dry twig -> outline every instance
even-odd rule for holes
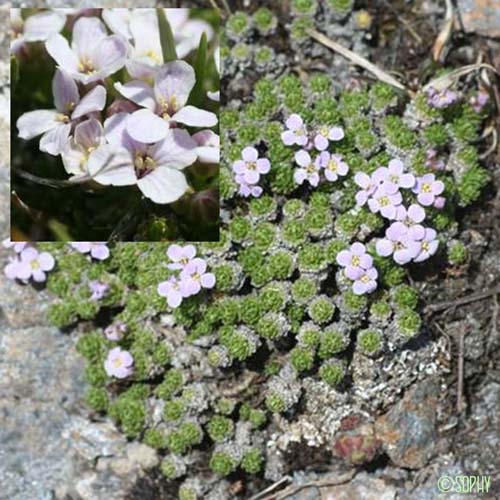
[[[389,74],[363,57],[350,50],[338,43],[330,39],[323,34],[311,28],[308,33],[311,37],[323,45],[340,54],[355,64],[362,67],[376,76],[380,80],[403,91],[410,92],[404,85]]]
[[[272,494],[269,496],[263,498],[263,500],[283,500],[303,490],[303,489],[315,487],[318,488],[340,485],[349,481],[353,478],[355,474],[355,470],[353,469],[346,473],[339,476],[335,479],[323,480],[317,481],[313,481],[306,483],[298,485],[292,485],[288,487],[284,490],[276,494]]]
[[[259,500],[263,498],[267,493],[269,493],[277,488],[283,484],[290,481],[292,477],[288,476],[285,476],[265,489],[250,498],[249,500]]]
[[[481,300],[488,297],[500,294],[500,285],[489,290],[476,294],[469,295],[469,296],[450,301],[443,302],[435,304],[431,304],[425,307],[424,311],[426,314],[440,311],[451,308],[467,304],[473,302]]]
[[[444,62],[443,51],[451,36],[453,28],[454,20],[454,9],[451,0],[446,0],[446,12],[444,21],[442,26],[433,46],[432,53],[434,62]]]
[[[436,78],[432,80],[427,84],[423,88],[424,91],[432,87],[438,91],[444,90],[449,87],[454,83],[461,77],[471,72],[484,68],[489,70],[497,74],[497,70],[492,66],[488,64],[484,63],[476,63],[478,64],[473,64],[462,67]]]

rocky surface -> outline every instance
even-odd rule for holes
[[[489,37],[500,37],[500,0],[458,0],[458,6],[460,15],[465,31],[472,32]]]

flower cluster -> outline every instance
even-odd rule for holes
[[[3,243],[4,247],[11,248],[15,251],[16,256],[9,258],[9,262],[4,269],[4,273],[8,279],[14,280],[17,279],[26,283],[31,279],[35,282],[45,282],[47,278],[47,272],[53,270],[55,265],[55,259],[49,252],[40,252],[34,247],[26,243],[20,242],[17,243],[6,240]]]
[[[205,260],[196,256],[196,248],[192,245],[181,246],[173,243],[167,250],[167,255],[171,261],[167,267],[172,270],[179,271],[178,276],[172,276],[167,280],[160,283],[157,288],[158,294],[166,298],[169,306],[173,308],[178,308],[181,304],[183,299],[198,294],[204,288],[210,289],[215,286],[215,278],[214,274],[207,272],[207,264]]]
[[[71,180],[78,182],[94,181],[102,185],[123,186],[136,185],[145,197],[159,204],[173,203],[188,191],[188,183],[183,170],[196,162],[216,164],[220,161],[218,136],[210,129],[218,124],[217,114],[195,106],[189,100],[198,81],[194,68],[182,59],[199,46],[201,34],[213,37],[213,29],[201,20],[189,20],[189,9],[163,9],[172,27],[178,59],[166,60],[161,46],[159,24],[156,9],[102,9],[102,17],[84,16],[71,23],[71,44],[60,32],[66,23],[66,16],[55,12],[43,12],[21,22],[19,15],[13,19],[13,30],[20,34],[11,50],[19,51],[19,45],[27,41],[45,40],[45,48],[57,65],[52,84],[54,108],[26,112],[17,121],[18,137],[28,140],[41,135],[40,150],[55,156],[60,155],[65,169]],[[106,110],[106,104],[113,94],[118,95]],[[192,135],[187,128],[203,129]]]
[[[444,190],[444,184],[431,173],[418,177],[406,171],[403,162],[398,159],[392,159],[386,167],[379,167],[370,175],[359,171],[354,178],[356,184],[361,188],[356,195],[357,206],[363,206],[366,202],[371,212],[378,213],[383,217],[393,221],[385,232],[385,238],[378,240],[376,246],[377,253],[382,256],[393,255],[394,260],[399,264],[405,264],[411,261],[419,262],[427,259],[436,252],[438,245],[435,229],[425,228],[420,224],[427,216],[423,207],[433,206],[440,209],[444,206],[445,201],[444,197],[439,196]],[[411,190],[416,197],[418,203],[412,203],[407,209],[403,204],[403,197],[401,189]]]
[[[458,98],[458,94],[450,89],[446,88],[439,91],[432,87],[431,87],[426,91],[427,97],[427,102],[431,107],[439,109],[446,108],[457,102]]]
[[[360,295],[373,292],[377,287],[377,281],[378,273],[376,269],[373,265],[373,258],[367,253],[365,245],[359,242],[354,242],[349,249],[340,251],[336,259],[337,264],[344,268],[344,273],[346,277],[353,281],[352,290],[356,295]]]
[[[91,258],[98,260],[105,260],[110,256],[110,251],[106,243],[102,242],[72,242],[68,244],[74,249],[83,254],[89,254]]]
[[[239,187],[239,194],[245,197],[253,196],[254,197],[259,197],[263,191],[262,187],[258,185],[261,175],[266,174],[270,171],[270,163],[268,159],[264,158],[259,158],[259,152],[253,147],[247,147],[242,150],[241,159],[234,162],[232,168],[235,175],[235,180]]]
[[[133,365],[134,361],[132,355],[127,351],[123,350],[119,347],[116,347],[110,350],[104,363],[104,367],[107,374],[120,379],[128,377],[133,374]]]
[[[286,146],[298,145],[302,148],[295,153],[295,161],[300,167],[294,171],[294,179],[297,184],[303,184],[306,180],[311,186],[317,187],[320,181],[320,173],[323,172],[324,176],[327,181],[334,182],[341,176],[347,175],[349,169],[347,164],[343,160],[341,155],[337,154],[332,154],[326,151],[329,147],[331,141],[335,142],[343,139],[345,135],[344,131],[342,127],[336,127],[322,126],[310,133],[307,128],[302,117],[297,114],[293,114],[285,121],[286,129],[281,135],[281,139]],[[313,160],[310,153],[314,149],[319,152]]]

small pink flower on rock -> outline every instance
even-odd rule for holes
[[[242,177],[246,184],[255,184],[259,182],[261,174],[267,174],[270,170],[270,163],[268,159],[263,158],[259,158],[258,151],[252,147],[245,147],[242,152],[242,160],[235,161],[232,166],[234,172]]]
[[[406,189],[411,188],[415,185],[415,177],[409,173],[405,173],[405,168],[403,162],[398,159],[392,159],[389,163],[387,167],[380,167],[377,171],[375,178],[382,178],[382,184],[387,194],[396,194],[401,187]]]
[[[325,151],[329,145],[329,141],[339,141],[343,139],[345,135],[344,131],[342,127],[331,127],[325,126],[320,128],[318,132],[315,136],[313,141],[315,148],[319,151]]]
[[[378,180],[369,175],[364,172],[357,172],[354,177],[354,182],[362,189],[355,194],[356,202],[358,206],[362,206],[366,204],[368,200],[374,193],[379,185],[380,184]]]
[[[55,261],[52,255],[47,252],[43,252],[39,253],[34,247],[27,247],[19,254],[19,264],[15,266],[16,278],[27,281],[31,278],[36,282],[44,282],[46,279],[46,273],[54,268],[55,264]]]
[[[262,187],[258,185],[254,185],[246,183],[242,175],[236,175],[235,180],[239,186],[238,192],[241,196],[246,197],[260,197],[263,191]]]
[[[105,336],[108,340],[117,341],[121,340],[126,332],[128,331],[128,326],[124,323],[119,321],[107,326],[104,331]]]
[[[175,308],[179,307],[182,302],[183,298],[183,294],[181,292],[181,283],[178,278],[172,276],[167,280],[162,282],[158,284],[157,290],[159,295],[164,297],[167,299],[167,303],[171,308]]]
[[[215,285],[215,275],[211,273],[206,273],[207,266],[206,262],[200,258],[195,258],[185,266],[180,275],[181,285],[181,291],[184,297],[195,295],[200,292],[202,288],[213,288]]]
[[[85,254],[89,253],[91,257],[97,260],[106,260],[110,256],[110,252],[108,247],[106,243],[102,242],[71,242],[70,246],[79,252]]]
[[[366,251],[366,246],[359,242],[354,242],[348,250],[341,250],[337,256],[336,260],[339,265],[345,268],[344,271],[345,275],[350,279],[358,279],[365,271],[373,266],[373,259]]]
[[[304,150],[299,150],[295,155],[295,161],[301,168],[296,169],[294,173],[294,179],[297,184],[301,184],[308,180],[309,184],[315,187],[319,184],[320,177],[319,176],[320,167],[317,163],[312,161],[311,157],[308,152]]]
[[[172,270],[180,270],[184,269],[187,264],[195,257],[196,253],[196,249],[194,245],[190,245],[182,246],[177,244],[173,244],[169,246],[167,251],[167,255],[172,262],[167,267]]]
[[[405,232],[413,239],[418,240],[423,238],[424,234],[424,228],[420,224],[425,218],[425,211],[419,204],[412,204],[407,209],[402,205],[398,208],[396,218],[398,222],[392,223],[395,227],[399,224],[402,224],[401,232]]]
[[[107,294],[109,290],[109,285],[105,283],[95,280],[89,282],[89,288],[92,293],[90,299],[96,301],[101,299],[105,297]]]
[[[307,130],[305,126],[302,118],[297,114],[292,114],[286,121],[287,130],[283,132],[281,136],[282,140],[285,145],[290,146],[296,144],[300,146],[305,146],[309,141]]]
[[[373,292],[377,287],[377,282],[378,274],[377,270],[373,267],[363,271],[355,280],[352,287],[353,292],[357,295],[361,295]]]
[[[415,262],[421,262],[429,258],[436,253],[439,243],[436,238],[437,234],[435,230],[431,228],[425,228],[425,234],[421,241],[419,242],[420,246],[420,250],[418,254],[414,259]]]
[[[384,185],[380,185],[376,190],[372,197],[368,201],[368,205],[372,213],[375,213],[379,212],[385,218],[392,220],[396,218],[397,211],[399,206],[402,202],[402,194],[398,191],[392,194],[386,191]]]
[[[132,375],[133,371],[133,365],[134,361],[132,355],[127,351],[123,350],[119,347],[115,347],[109,351],[107,358],[104,363],[104,367],[107,375],[122,379]]]
[[[331,154],[325,151],[324,151],[315,159],[316,166],[319,166],[324,169],[324,176],[328,181],[333,182],[337,180],[340,176],[344,176],[348,173],[349,169],[348,165],[343,160],[341,156],[337,154]]]
[[[413,192],[417,194],[417,199],[420,204],[424,206],[431,206],[434,202],[437,196],[441,194],[444,190],[444,183],[441,181],[436,179],[434,174],[426,174],[418,178],[417,178],[415,187],[413,188]]]
[[[416,257],[420,250],[420,246],[419,242],[410,237],[406,228],[400,223],[394,223],[385,231],[385,238],[378,240],[376,244],[376,250],[379,256],[387,256],[392,255],[395,262],[401,265],[408,263]]]

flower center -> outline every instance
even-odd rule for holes
[[[370,282],[370,277],[366,274],[365,274],[361,277],[361,281],[364,283],[366,283]]]
[[[32,270],[38,270],[40,267],[40,265],[38,261],[36,260],[32,260],[30,264]]]
[[[390,201],[388,197],[386,196],[381,196],[383,197],[379,198],[379,204],[383,207],[390,205]]]
[[[80,162],[80,167],[83,167],[88,161],[90,155],[96,148],[94,145],[83,150],[83,153]]]
[[[333,159],[331,159],[328,163],[327,167],[330,171],[335,172],[337,171],[338,167],[338,166],[337,162]]]
[[[80,61],[79,67],[79,71],[85,74],[90,74],[88,75],[95,73],[96,71],[91,60],[89,59],[85,59]]]
[[[295,130],[295,134],[299,136],[303,136],[306,135],[306,132],[304,128],[302,127],[299,128]]]
[[[391,175],[389,178],[390,181],[397,184],[399,180],[399,176],[395,175]]]
[[[310,175],[316,172],[316,169],[313,163],[311,163],[305,167],[307,173]]]
[[[57,122],[58,121],[64,123],[68,123],[70,120],[69,116],[65,114],[61,113],[58,113],[55,118]]]
[[[319,132],[320,134],[321,135],[325,137],[328,137],[329,133],[329,131],[328,127],[324,126],[323,128],[322,126]]]
[[[423,183],[421,189],[422,192],[427,193],[431,193],[432,189],[432,188],[431,184],[427,183]]]
[[[427,251],[428,251],[430,247],[429,242],[425,241],[423,241],[421,245],[422,250]]]
[[[119,358],[117,358],[113,360],[113,365],[115,368],[119,368],[123,365],[123,361]]]
[[[144,54],[155,62],[155,63],[160,64],[162,63],[162,60],[158,54],[153,50],[150,50],[148,51]]]
[[[354,266],[359,266],[360,262],[360,257],[358,256],[353,256],[351,260],[351,264]]]
[[[145,154],[137,154],[135,157],[134,163],[136,174],[139,179],[143,177],[152,171],[157,167],[156,162],[149,156]]]
[[[247,168],[250,170],[256,170],[257,166],[256,162],[250,161],[252,162],[247,162]]]
[[[172,116],[174,114],[178,111],[179,107],[179,103],[177,97],[173,94],[168,101],[162,98],[159,99],[159,103],[161,108],[161,115],[165,120],[169,120]]]

